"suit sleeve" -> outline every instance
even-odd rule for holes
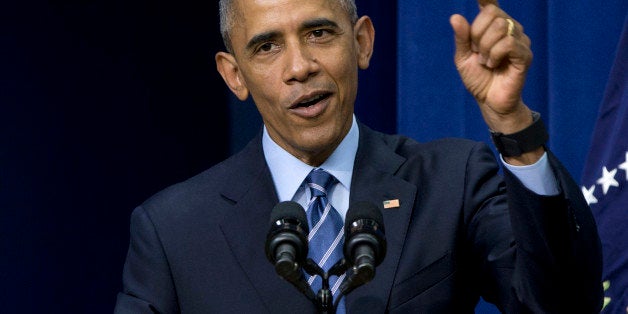
[[[517,252],[515,264],[515,270],[512,281],[517,300],[527,310],[537,313],[600,313],[602,300],[602,289],[601,285],[602,263],[601,245],[593,216],[577,185],[566,170],[552,153],[548,152],[549,161],[562,193],[555,197],[539,196],[525,188],[517,178],[506,170],[505,177],[512,229],[517,243]]]
[[[549,161],[562,194],[554,196],[540,196],[529,190],[508,170],[504,169],[504,180],[499,179],[492,152],[483,145],[470,154],[467,169],[467,180],[465,196],[467,206],[474,207],[472,217],[468,225],[471,250],[480,272],[475,276],[483,297],[498,306],[503,313],[599,313],[602,299],[601,278],[601,246],[593,217],[577,186],[555,156],[548,152]]]
[[[114,313],[118,314],[131,313],[178,313],[176,295],[172,278],[167,260],[157,232],[148,214],[142,207],[137,207],[131,217],[131,232],[129,249],[123,271],[123,291],[118,294]]]

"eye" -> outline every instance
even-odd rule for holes
[[[312,31],[312,36],[315,37],[320,37],[324,36],[327,32],[328,31],[321,29],[316,30]]]
[[[325,43],[332,39],[333,38],[335,33],[333,29],[325,28],[321,28],[319,29],[314,29],[309,32],[307,36],[308,38],[311,42],[321,43]]]
[[[278,45],[272,42],[267,42],[262,44],[256,49],[256,53],[268,53],[273,51],[277,49],[278,47]]]

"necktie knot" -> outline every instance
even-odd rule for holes
[[[336,181],[335,177],[330,174],[322,169],[318,168],[311,171],[309,175],[306,178],[306,182],[308,186],[313,197],[317,197],[326,196],[328,191]]]

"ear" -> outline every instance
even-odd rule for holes
[[[235,94],[237,98],[243,101],[247,99],[249,94],[249,91],[242,77],[237,61],[233,55],[229,53],[225,52],[218,52],[215,57],[217,69],[220,74],[225,82],[233,93]]]
[[[375,32],[373,24],[371,20],[368,16],[362,16],[356,23],[354,27],[354,33],[356,37],[356,41],[358,49],[358,65],[360,69],[367,69],[368,67],[373,53],[374,45]]]

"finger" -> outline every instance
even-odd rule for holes
[[[490,68],[498,68],[506,62],[514,66],[523,72],[526,71],[532,60],[532,53],[529,46],[522,41],[520,41],[511,36],[505,36],[491,47],[486,62],[486,66]]]
[[[465,59],[472,54],[471,40],[470,35],[470,26],[467,20],[462,16],[458,14],[455,14],[450,17],[450,23],[454,32],[454,37],[456,50],[455,55],[456,60]]]
[[[471,25],[471,37],[473,42],[477,44],[479,43],[481,38],[489,28],[493,24],[497,18],[510,18],[504,11],[493,5],[489,5],[484,7],[476,17]]]
[[[488,57],[489,52],[494,45],[505,37],[508,36],[508,37],[521,38],[522,33],[520,32],[521,27],[517,27],[516,23],[513,21],[515,26],[512,35],[508,35],[509,24],[507,19],[501,18],[496,18],[488,27],[484,34],[479,39],[478,47],[478,51],[480,55],[480,63],[485,64]]]

